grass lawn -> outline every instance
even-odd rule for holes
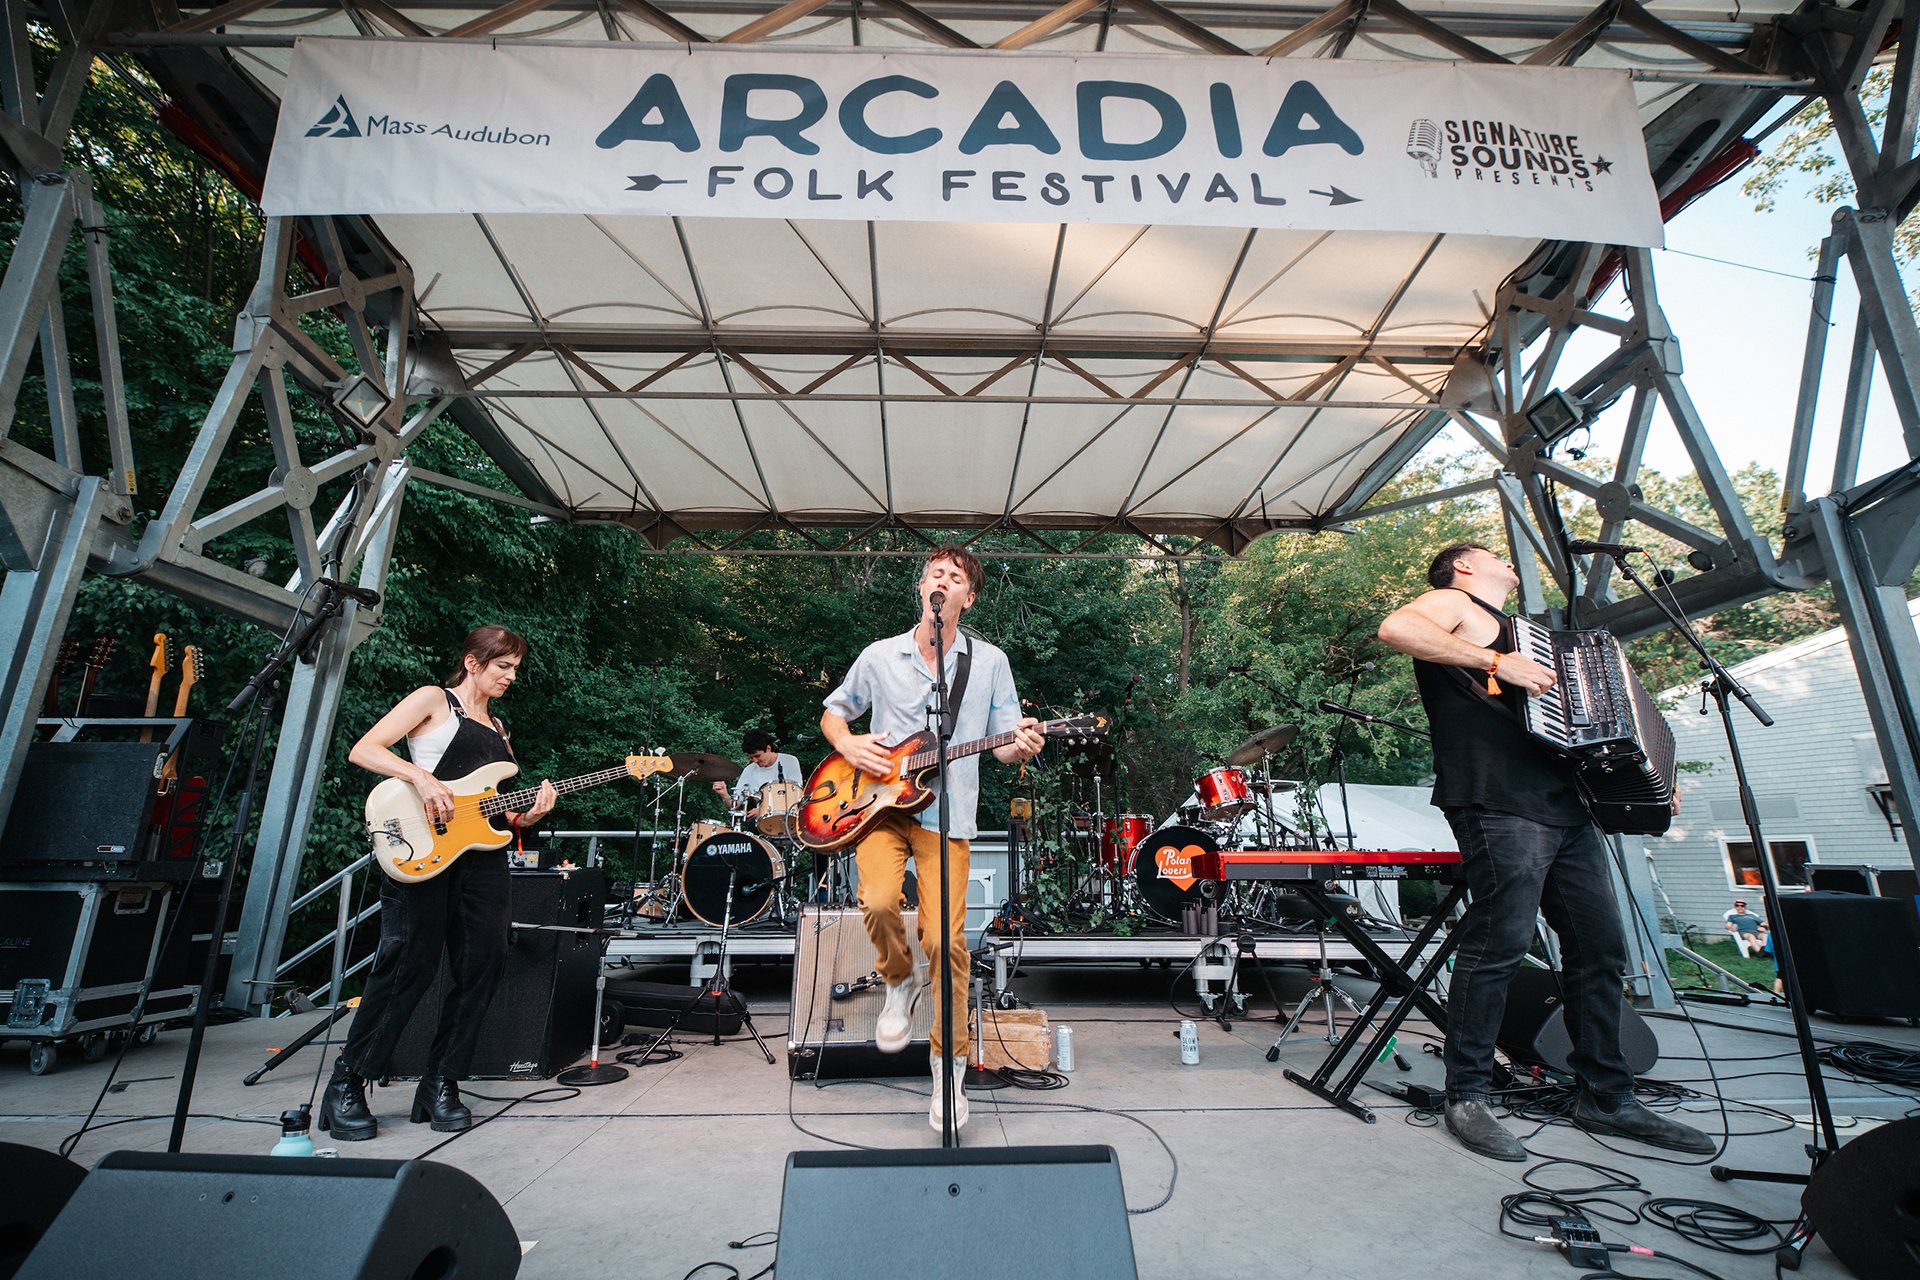
[[[1770,991],[1775,976],[1772,960],[1764,955],[1748,958],[1740,956],[1732,941],[1728,940],[1699,943],[1690,948],[1699,955],[1730,972]],[[1670,979],[1677,987],[1714,986],[1719,976],[1669,949],[1667,956]]]

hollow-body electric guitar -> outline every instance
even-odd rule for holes
[[[932,789],[938,764],[938,743],[934,730],[922,730],[898,744],[881,748],[890,758],[890,771],[884,775],[864,773],[835,751],[810,773],[804,799],[797,816],[797,839],[809,849],[835,850],[857,841],[886,812],[896,809],[915,814],[936,799]],[[1106,733],[1110,718],[1098,713],[1045,721],[1038,727],[1045,737],[1068,740],[1070,744],[1090,742]],[[946,758],[950,761],[989,750],[1014,741],[1014,734],[1009,732],[949,746]]]
[[[468,849],[500,849],[514,834],[493,825],[492,819],[532,807],[540,788],[535,787],[500,793],[497,786],[518,772],[518,765],[504,761],[487,764],[445,784],[455,794],[452,814],[442,822],[430,819],[417,789],[403,778],[389,778],[376,786],[366,801],[365,815],[374,857],[389,877],[405,883],[419,883],[440,874]],[[564,794],[629,777],[637,779],[672,770],[671,756],[628,756],[622,765],[554,783],[557,792]]]

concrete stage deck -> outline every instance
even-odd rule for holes
[[[1268,1020],[1200,1024],[1201,1063],[1179,1064],[1167,972],[1128,966],[1035,969],[1014,990],[1075,1030],[1077,1068],[1064,1091],[975,1093],[966,1144],[1108,1143],[1119,1151],[1129,1207],[1163,1206],[1130,1219],[1142,1277],[1556,1277],[1573,1274],[1553,1250],[1497,1234],[1499,1199],[1520,1190],[1529,1165],[1502,1165],[1469,1154],[1393,1099],[1363,1089],[1380,1122],[1370,1126],[1318,1102],[1263,1058],[1278,1029]],[[769,1250],[729,1251],[726,1243],[777,1227],[785,1153],[839,1142],[925,1149],[939,1142],[926,1123],[926,1081],[790,1083],[784,1061],[788,966],[741,964],[735,978],[780,1061],[769,1067],[744,1037],[718,1045],[679,1037],[685,1057],[558,1101],[523,1103],[451,1144],[436,1157],[473,1173],[502,1200],[528,1250],[521,1275],[534,1279],[595,1275],[678,1278],[707,1260],[729,1261],[748,1276],[770,1261]],[[1803,1172],[1806,1134],[1749,1105],[1803,1115],[1809,1110],[1784,1009],[1694,1005],[1697,1030],[1722,1074],[1733,1136],[1720,1163]],[[252,1089],[240,1079],[318,1016],[217,1025],[207,1039],[187,1145],[193,1151],[265,1153],[275,1140],[274,1116],[308,1098],[322,1056],[310,1047]],[[1575,1130],[1551,1125],[1527,1139],[1536,1156],[1589,1159],[1632,1173],[1654,1194],[1719,1200],[1777,1220],[1795,1216],[1797,1187],[1712,1181],[1703,1165],[1666,1163],[1628,1142],[1607,1147]],[[109,1067],[66,1059],[48,1076],[30,1077],[22,1043],[0,1048],[0,1139],[54,1148],[91,1106]],[[188,1036],[172,1030],[128,1054],[102,1120],[170,1114]],[[1652,1225],[1599,1225],[1605,1237],[1676,1253],[1729,1280],[1771,1276],[1771,1259],[1708,1252]],[[384,1128],[376,1141],[342,1146],[344,1155],[390,1158],[417,1155],[443,1137],[404,1122],[409,1086],[374,1091]],[[1829,1071],[1828,1086],[1838,1116],[1898,1118],[1916,1101]],[[1692,1029],[1658,1018],[1660,1078],[1709,1087]],[[89,1164],[114,1148],[164,1148],[168,1123],[159,1117],[90,1132],[74,1154]],[[873,1276],[911,1276],[910,1228],[876,1205]],[[1920,1047],[1920,1033],[1903,1024],[1816,1022],[1822,1037]],[[1323,1039],[1295,1035],[1281,1061],[1310,1072],[1326,1051]],[[1438,1059],[1412,1051],[1410,1078],[1386,1064],[1371,1077],[1439,1083]],[[997,1247],[992,1222],[980,1223],[973,1274],[992,1277]],[[1801,1275],[1826,1278],[1848,1274],[1817,1241]],[[540,1084],[476,1082],[468,1092],[502,1099],[539,1092]],[[1721,1133],[1719,1107],[1707,1099],[1689,1105],[1693,1122]],[[1684,1274],[1657,1260],[1632,1258],[1626,1269],[1648,1277]],[[1308,981],[1299,969],[1273,971],[1288,1002]],[[1541,1179],[1562,1187],[1597,1180],[1564,1166]],[[289,1220],[290,1239],[325,1223]],[[1256,981],[1254,1012],[1272,1014]],[[502,1104],[471,1097],[483,1116]]]

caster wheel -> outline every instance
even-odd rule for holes
[[[150,1045],[156,1040],[159,1033],[159,1026],[155,1024],[148,1024],[139,1028],[134,1034],[134,1039],[136,1044],[143,1047]]]
[[[53,1043],[44,1041],[31,1044],[28,1062],[30,1074],[42,1077],[54,1068],[58,1059],[57,1049]]]
[[[1280,1054],[1277,1046],[1270,1046],[1266,1051],[1265,1055],[1266,1061],[1271,1063],[1278,1061]]]
[[[1002,992],[996,1000],[997,1007],[1002,1010],[1012,1010],[1017,1008],[1017,1000],[1012,994]]]
[[[107,1037],[103,1034],[91,1034],[81,1040],[81,1055],[83,1061],[90,1064],[100,1062],[107,1054],[109,1046]]]

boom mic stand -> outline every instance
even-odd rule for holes
[[[958,1147],[958,1132],[954,1122],[954,1102],[958,1090],[953,1071],[953,1000],[950,898],[950,810],[947,755],[957,711],[949,718],[942,615],[943,593],[935,591],[929,599],[934,651],[933,713],[937,746],[936,768],[939,786],[937,805],[940,879],[937,896],[940,913],[940,996],[942,1044],[940,1082],[942,1092],[942,1149]]]
[[[1702,688],[1716,706],[1730,751],[1744,821],[1756,855],[1774,947],[1789,1006],[1813,1112],[1814,1140],[1805,1147],[1812,1166],[1807,1174],[1740,1169],[1719,1165],[1712,1166],[1711,1174],[1717,1181],[1747,1180],[1805,1185],[1840,1146],[1787,930],[1780,909],[1778,879],[1770,851],[1764,839],[1757,807],[1734,727],[1730,701],[1736,697],[1763,726],[1772,726],[1774,720],[1706,647],[1682,611],[1654,590],[1629,563],[1626,547],[1610,552],[1617,567],[1662,613],[1682,639],[1699,655],[1709,675]],[[1802,1214],[1775,1257],[1793,1269],[1810,1237]]]

